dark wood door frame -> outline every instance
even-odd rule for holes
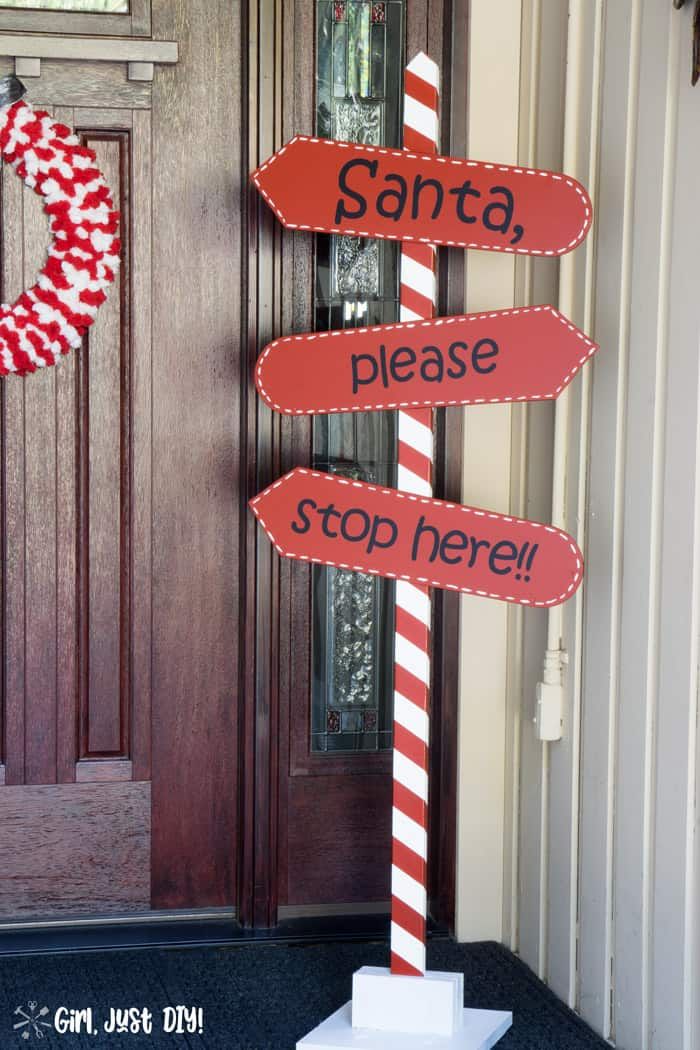
[[[289,689],[309,689],[309,662],[298,655],[310,652],[309,575],[302,567],[278,557],[246,511],[247,499],[293,466],[309,464],[311,429],[307,421],[275,416],[257,400],[252,380],[254,362],[261,347],[284,332],[311,330],[312,321],[313,236],[285,232],[249,185],[245,204],[248,238],[242,273],[243,324],[240,344],[248,366],[242,368],[242,434],[240,572],[247,585],[242,591],[240,611],[241,634],[240,693],[242,699],[240,749],[239,920],[246,926],[270,927],[277,924],[279,833],[286,815],[279,789],[279,771],[288,760],[289,729],[284,716],[289,710]],[[250,171],[295,133],[313,133],[315,5],[307,0],[251,0],[241,5],[243,52],[242,125],[244,136],[242,187]],[[432,913],[441,923],[454,926],[456,835],[459,596],[449,593],[435,592],[432,708],[430,869]],[[406,37],[409,56],[422,48],[440,61],[442,72],[441,134],[443,152],[466,156],[467,0],[408,0]],[[460,499],[462,447],[461,409],[437,412],[436,495],[453,500]],[[439,310],[442,315],[464,312],[464,252],[440,250]]]

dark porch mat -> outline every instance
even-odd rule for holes
[[[285,946],[256,944],[226,948],[153,950],[0,958],[0,1046],[2,1050],[71,1048],[191,1048],[197,1050],[292,1050],[299,1039],[350,998],[352,973],[363,964],[388,965],[386,944],[326,943]],[[432,941],[428,949],[429,968],[465,972],[465,1006],[513,1010],[515,1026],[498,1045],[499,1050],[601,1050],[608,1047],[542,985],[520,961],[497,944],[457,945],[449,941]],[[41,1019],[51,1021],[58,1006],[77,1009],[92,1007],[97,1035],[59,1033],[41,1026],[41,1041],[29,1023],[15,1031],[14,1025],[48,1007]],[[145,1007],[153,1012],[153,1034],[106,1034],[102,1029],[111,1008]],[[203,1009],[203,1033],[177,1035],[163,1033],[162,1008],[179,1004]]]

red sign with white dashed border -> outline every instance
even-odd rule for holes
[[[285,414],[297,415],[544,400],[556,398],[598,348],[585,334],[549,305],[528,308],[282,337],[267,346],[258,359],[254,376],[258,392],[271,409]]]
[[[570,598],[582,581],[583,563],[581,552],[569,535],[554,527],[297,467],[249,502],[252,509],[280,555],[290,558],[531,606],[552,607]]]
[[[288,228],[363,237],[419,242],[529,255],[558,256],[573,250],[584,239],[591,225],[592,209],[587,192],[575,179],[560,173],[315,138],[298,135],[260,166],[250,177],[280,221]]]

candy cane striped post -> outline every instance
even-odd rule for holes
[[[392,858],[391,970],[392,974],[425,975],[427,895],[427,834],[430,644],[430,589],[398,580],[396,590]],[[437,154],[439,69],[422,51],[406,67],[405,78],[403,148]],[[398,489],[427,496],[432,494],[433,434],[432,409],[398,411]],[[432,318],[436,305],[436,250],[433,245],[405,243],[401,250],[400,321]]]

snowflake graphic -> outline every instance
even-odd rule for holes
[[[42,1019],[50,1012],[48,1007],[44,1006],[39,1009],[36,1001],[28,1001],[26,1011],[21,1005],[15,1009],[14,1013],[23,1019],[14,1024],[14,1030],[22,1029],[21,1038],[28,1041],[33,1035],[38,1039],[43,1039],[45,1036],[43,1029],[50,1029],[54,1026]]]

